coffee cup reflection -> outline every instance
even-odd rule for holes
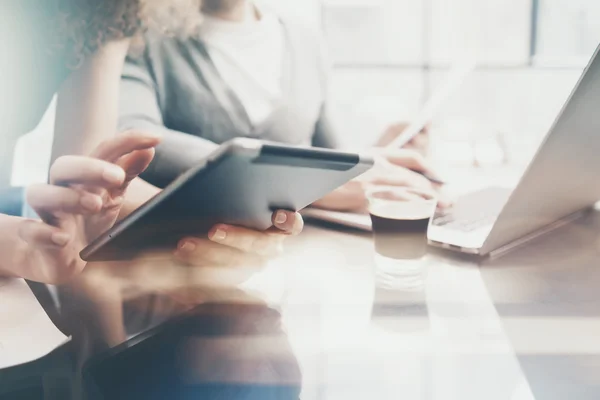
[[[368,191],[369,211],[372,222],[375,248],[375,272],[376,292],[374,310],[374,317],[412,317],[397,320],[393,324],[411,330],[423,328],[423,323],[428,324],[425,287],[428,266],[427,255],[427,230],[437,205],[437,199],[429,193],[402,187],[378,187]]]

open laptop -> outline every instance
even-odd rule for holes
[[[428,236],[431,244],[462,252],[483,255],[492,255],[505,251],[530,239],[577,218],[587,209],[592,208],[600,197],[600,64],[599,47],[592,58],[517,186],[513,189],[490,188],[461,198],[449,213],[437,215],[431,222]]]
[[[600,198],[600,47],[596,51],[530,164],[514,189],[490,188],[459,198],[452,209],[444,214],[437,215],[432,219],[428,234],[430,244],[465,253],[491,256],[500,253],[575,219],[593,206]]]

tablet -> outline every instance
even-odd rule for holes
[[[215,224],[224,223],[259,230],[266,230],[272,226],[272,213],[278,209],[299,211],[354,178],[369,170],[373,165],[373,159],[362,155],[323,149],[288,146],[244,138],[233,140],[224,144],[205,160],[181,176],[159,194],[98,238],[81,252],[81,258],[86,261],[107,261],[128,260],[148,252],[173,251],[180,239],[187,236],[204,237]]]

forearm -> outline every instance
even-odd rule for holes
[[[83,65],[68,78],[59,91],[56,116],[54,142],[52,154],[52,161],[63,155],[72,154],[89,154],[98,144],[116,134],[118,114],[119,84],[122,71],[129,44],[128,39],[116,42],[111,42],[85,61]]]
[[[125,218],[146,202],[158,194],[162,190],[139,178],[135,178],[130,185],[127,191],[125,202],[120,212],[119,219]]]

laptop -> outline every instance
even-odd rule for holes
[[[495,256],[576,219],[592,208],[600,198],[600,46],[592,58],[529,165],[514,188],[488,188],[459,198],[451,210],[438,213],[431,221],[428,233],[429,244],[460,252],[479,255]]]
[[[600,198],[600,46],[592,58],[519,182],[513,189],[489,188],[460,198],[451,211],[437,215],[432,219],[428,234],[430,244],[466,253],[494,256],[569,222],[584,214],[586,210],[593,208]]]

